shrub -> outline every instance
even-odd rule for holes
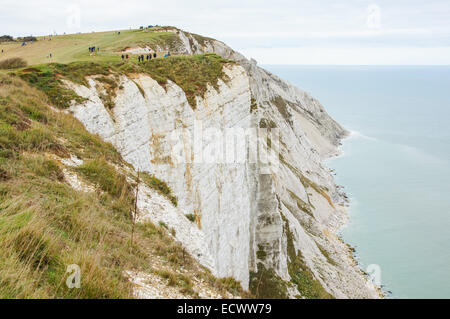
[[[24,37],[21,37],[16,39],[22,42],[26,42],[37,41],[37,38],[33,36],[28,36]]]
[[[0,36],[0,42],[13,42],[14,40],[12,36],[6,35],[2,35],[4,36]]]
[[[10,58],[8,59],[7,59],[0,61],[0,69],[13,69],[17,68],[26,67],[27,66],[27,62],[24,59],[20,58]]]

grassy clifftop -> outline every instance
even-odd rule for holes
[[[0,49],[4,51],[0,56],[0,61],[10,61],[16,59],[26,62],[28,67],[16,68],[15,73],[35,87],[45,92],[51,102],[56,106],[67,108],[72,100],[83,102],[75,93],[61,85],[61,77],[66,78],[77,83],[87,85],[85,77],[91,75],[115,75],[137,73],[147,73],[163,86],[170,80],[178,85],[183,89],[190,104],[194,109],[196,105],[195,96],[202,96],[206,91],[208,84],[217,87],[218,78],[224,79],[223,66],[227,63],[235,63],[213,54],[162,57],[168,51],[175,51],[184,45],[177,34],[181,31],[173,27],[156,27],[151,29],[135,30],[127,30],[40,37],[24,46],[19,42],[0,42]],[[138,63],[136,55],[129,53],[130,61],[123,61],[121,57],[126,49],[150,48],[155,51],[159,58]],[[207,39],[197,35],[193,35],[201,43]],[[112,85],[110,95],[114,95],[117,85]],[[95,52],[90,52],[88,47],[96,47]],[[4,73],[8,70],[0,71]]]
[[[134,47],[151,47],[158,51],[158,47],[173,50],[179,45],[179,38],[175,32],[165,32],[170,29],[158,28],[146,30],[123,30],[119,31],[97,32],[78,34],[59,35],[51,37],[37,37],[37,41],[33,43],[29,43],[25,46],[20,45],[23,42],[0,42],[0,51],[4,49],[4,53],[0,57],[0,61],[7,58],[18,57],[25,59],[29,65],[42,64],[51,62],[58,63],[69,63],[74,61],[111,62],[117,62],[121,60],[121,51]],[[92,46],[99,47],[101,50],[92,55],[87,49]],[[46,57],[52,52],[52,58]],[[175,30],[173,27],[169,30]]]
[[[170,279],[168,284],[174,286],[188,296],[198,296],[193,286],[194,278],[202,278],[210,288],[220,293],[229,290],[236,294],[242,293],[232,280],[218,280],[196,263],[172,237],[164,227],[148,223],[136,225],[132,243],[131,234],[133,225],[130,213],[134,207],[135,175],[112,146],[86,131],[81,123],[68,114],[50,109],[48,97],[19,78],[0,74],[0,246],[0,298],[131,298],[133,286],[124,273],[129,270],[160,274]],[[66,286],[67,268],[71,263],[81,267],[81,289],[70,289]],[[68,181],[68,176],[74,175],[93,186],[92,191],[76,190]],[[63,161],[71,155],[76,156],[85,162],[79,167],[66,166]],[[162,260],[164,270],[155,265],[155,259]],[[183,274],[178,273],[181,268],[186,269]]]
[[[61,77],[79,84],[88,85],[85,77],[93,75],[113,75],[113,78],[103,80],[108,82],[111,89],[110,96],[118,86],[117,81],[119,75],[125,74],[144,73],[148,74],[161,85],[166,86],[168,79],[180,86],[184,91],[191,106],[195,109],[196,103],[195,96],[203,96],[209,84],[217,89],[218,79],[226,79],[223,69],[225,64],[234,63],[215,54],[203,54],[205,55],[179,56],[154,59],[143,63],[121,62],[88,62],[80,61],[67,64],[52,63],[23,68],[13,73],[26,81],[31,85],[43,91],[54,105],[63,108],[67,108],[72,100],[82,102],[81,98],[61,83]]]

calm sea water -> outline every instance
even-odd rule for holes
[[[450,298],[450,67],[382,67],[264,66],[269,70],[305,90],[321,101],[330,115],[354,133],[343,145],[344,155],[329,161],[329,165],[335,169],[337,183],[344,185],[351,200],[350,211],[350,222],[342,231],[343,239],[356,247],[358,259],[364,269],[368,264],[378,264],[381,270],[381,281],[395,298]]]

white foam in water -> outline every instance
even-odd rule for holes
[[[378,141],[378,139],[373,137],[368,136],[363,134],[358,131],[352,130],[350,130],[350,134],[348,138],[361,138],[373,141]]]

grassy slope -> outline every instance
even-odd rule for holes
[[[169,47],[175,44],[178,38],[173,32],[155,32],[156,28],[149,30],[122,30],[120,35],[115,31],[92,33],[76,34],[53,36],[51,41],[46,37],[38,37],[38,41],[29,44],[25,46],[21,46],[21,42],[8,42],[0,43],[0,52],[2,48],[5,52],[0,55],[0,60],[13,57],[20,57],[26,60],[29,65],[42,64],[51,62],[62,63],[67,63],[75,61],[90,61],[94,62],[117,61],[121,59],[119,52],[128,47],[142,47],[146,46],[155,47],[161,45]],[[100,47],[100,52],[91,56],[87,49],[92,46]],[[50,52],[53,56],[51,59],[46,57]],[[165,53],[159,51],[159,56]]]
[[[46,95],[18,78],[0,74],[0,246],[0,298],[131,298],[131,285],[122,273],[126,270],[138,270],[148,272],[162,272],[153,268],[153,257],[160,256],[171,274],[171,284],[177,286],[185,293],[195,297],[191,282],[194,277],[204,279],[212,289],[223,292],[228,289],[240,294],[239,289],[232,280],[217,280],[201,267],[174,241],[165,228],[148,223],[136,226],[133,246],[130,241],[132,224],[130,213],[134,207],[133,184],[127,181],[124,171],[117,171],[116,166],[127,166],[112,145],[87,132],[81,123],[69,115],[51,110]],[[69,169],[97,187],[99,191],[89,193],[73,190],[65,180],[62,169]],[[65,282],[67,277],[66,270],[69,264],[78,264],[82,269],[82,289],[67,289]],[[66,157],[74,153],[86,162],[79,168],[64,167],[54,156]],[[187,271],[184,275],[176,274],[181,266]]]

